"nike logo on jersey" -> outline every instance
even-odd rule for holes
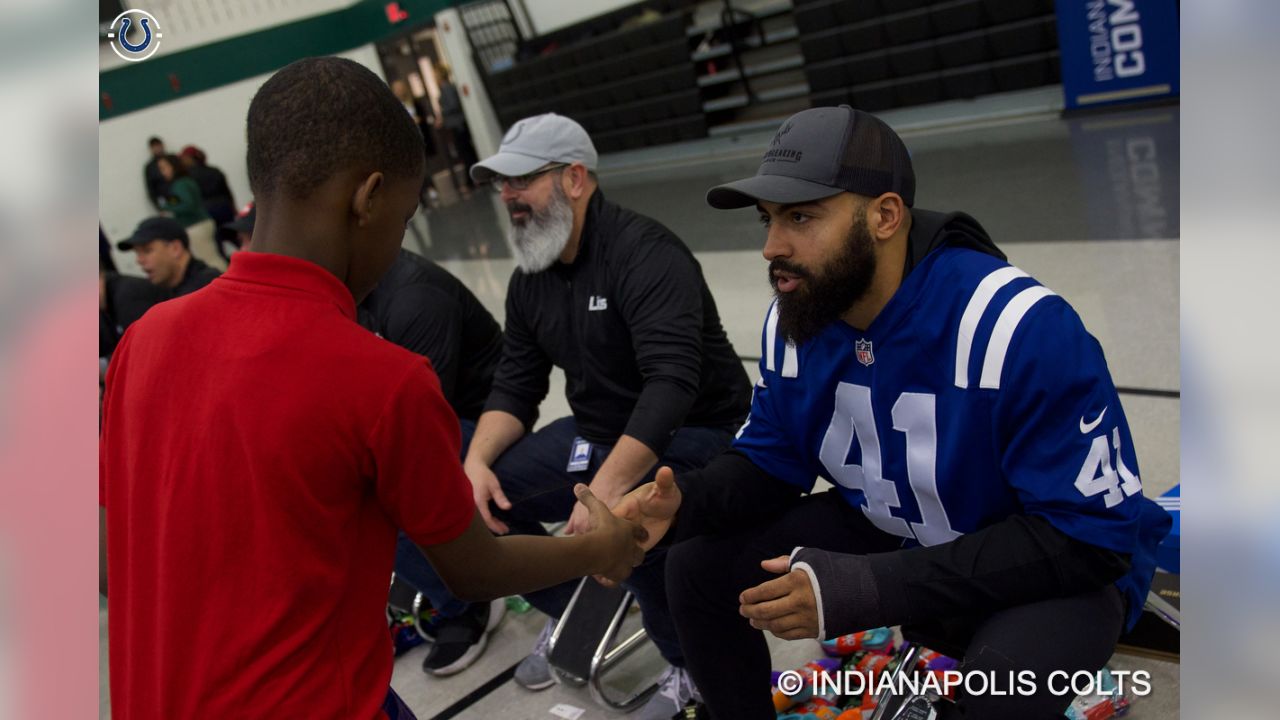
[[[607,298],[600,296],[591,296],[589,300],[588,311],[602,311],[607,309]]]
[[[1080,421],[1080,432],[1083,434],[1087,434],[1094,430],[1102,421],[1108,408],[1104,407],[1103,411],[1099,414],[1095,420],[1087,424],[1083,415]]]

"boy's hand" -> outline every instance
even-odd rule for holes
[[[595,496],[585,484],[578,484],[573,488],[578,501],[588,510],[588,531],[580,535],[586,539],[590,539],[590,546],[598,552],[600,570],[595,574],[615,583],[626,579],[634,568],[643,561],[645,551],[642,544],[647,540],[647,533],[643,527],[616,516]]]

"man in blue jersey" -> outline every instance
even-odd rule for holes
[[[1154,549],[1169,527],[1169,517],[1143,496],[1131,435],[1100,346],[1065,301],[1010,264],[972,217],[913,209],[916,179],[902,139],[876,117],[845,106],[807,109],[781,125],[756,176],[711,189],[706,200],[720,209],[756,207],[767,234],[764,251],[776,297],[764,323],[760,371],[749,418],[730,449],[703,469],[673,478],[669,470],[631,493],[614,511],[645,523],[652,541],[676,542],[668,558],[668,596],[690,672],[715,719],[770,720],[769,654],[761,629],[783,638],[829,638],[872,627],[901,624],[907,637],[963,660],[963,669],[1007,680],[986,695],[960,695],[941,717],[1034,719],[1061,717],[1072,696],[1053,694],[1048,677],[1055,671],[1095,671],[1107,661],[1123,628],[1139,616],[1154,568]],[[1009,684],[1010,672],[1034,672],[1034,687]],[[819,476],[834,484],[833,491],[809,494]]]

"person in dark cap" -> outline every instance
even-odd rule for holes
[[[235,237],[235,250],[248,250],[252,241],[253,230],[256,220],[256,205],[251,201],[245,208],[238,212],[234,220],[223,225],[222,229]]]
[[[118,243],[117,247],[122,251],[134,251],[137,262],[151,283],[169,291],[170,297],[176,297],[190,293],[203,287],[219,276],[219,272],[191,254],[189,237],[184,226],[173,218],[160,216],[149,218],[141,222],[131,237]]]
[[[753,208],[766,229],[764,253],[776,299],[763,323],[761,368],[749,418],[729,450],[701,470],[674,475],[668,468],[615,506],[615,512],[646,525],[651,542],[670,534],[667,592],[688,667],[713,717],[722,720],[772,720],[769,652],[761,629],[784,639],[831,639],[875,627],[901,625],[906,638],[963,661],[962,670],[1035,680],[1012,691],[967,695],[933,708],[925,697],[894,697],[885,718],[1060,718],[1072,696],[1055,694],[1047,681],[1054,671],[1097,671],[1111,656],[1119,633],[1140,615],[1154,569],[1154,549],[1171,524],[1167,514],[1142,494],[1132,436],[1100,347],[1067,302],[1007,262],[977,221],[962,213],[941,213],[915,208],[916,182],[907,146],[891,128],[870,114],[843,106],[816,108],[793,115],[778,130],[755,176],[710,189],[706,201],[716,209]],[[831,491],[810,494],[818,476],[835,485]]]
[[[398,528],[418,544],[449,587],[461,598],[484,601],[593,573],[621,581],[642,559],[643,530],[614,516],[583,484],[576,492],[592,516],[581,538],[494,538],[479,519],[459,457],[459,428],[429,361],[358,326],[355,310],[395,260],[425,173],[419,132],[380,78],[359,63],[339,58],[309,58],[285,66],[258,88],[247,114],[247,168],[258,212],[251,252],[234,253],[228,271],[205,289],[155,306],[127,330],[108,369],[100,445],[100,591],[108,594],[112,715],[133,720],[186,717],[234,718],[265,717],[404,720],[414,715],[390,688],[394,657],[385,612]]]

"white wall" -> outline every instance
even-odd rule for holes
[[[179,51],[337,10],[354,4],[356,0],[124,0],[122,6],[145,10],[155,17],[162,33],[161,44],[156,56]],[[101,43],[99,49],[100,70],[104,71],[127,64],[110,49],[109,44]]]
[[[251,199],[246,169],[245,121],[250,100],[271,74],[265,74],[253,78],[101,122],[99,126],[99,205],[100,219],[109,239],[114,242],[128,236],[141,220],[156,213],[147,198],[142,170],[150,158],[146,140],[153,135],[164,139],[168,152],[177,153],[186,144],[197,145],[207,153],[210,163],[224,172],[238,204],[242,205]],[[370,44],[339,55],[365,65],[382,77],[381,65],[375,47]],[[122,270],[136,272],[133,256],[116,253],[116,259]]]
[[[537,34],[545,34],[589,18],[629,5],[637,4],[638,0],[523,0],[530,19]]]

